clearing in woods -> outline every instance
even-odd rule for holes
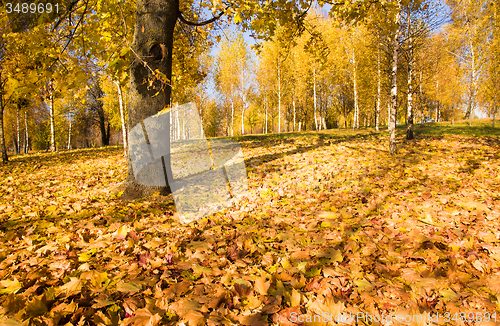
[[[471,128],[462,123],[451,126],[443,124],[416,126],[416,140],[404,141],[404,129],[399,130],[397,156],[388,155],[388,133],[370,130],[291,133],[276,135],[235,137],[243,147],[249,182],[249,193],[233,207],[186,225],[178,222],[171,197],[156,196],[128,202],[119,200],[113,190],[125,179],[126,165],[122,149],[113,147],[14,157],[9,163],[0,167],[0,282],[1,324],[18,325],[29,319],[35,325],[176,325],[184,323],[190,325],[299,325],[298,317],[329,316],[362,312],[368,315],[417,315],[466,313],[474,325],[481,313],[483,325],[493,325],[500,321],[500,129],[486,127],[487,121]]]

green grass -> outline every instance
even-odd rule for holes
[[[487,118],[485,119],[478,119],[472,120],[472,124],[470,127],[468,120],[463,120],[457,121],[452,125],[450,121],[433,123],[417,124],[414,125],[414,133],[416,137],[430,135],[456,135],[479,136],[500,136],[500,120],[494,129],[492,126],[492,119]],[[320,135],[320,138],[329,139],[340,138],[361,137],[373,136],[380,133],[388,133],[387,125],[381,125],[378,132],[372,127],[362,127],[356,130],[352,130],[352,128],[339,128],[317,131],[288,132],[269,134],[257,134],[229,137],[230,138],[240,142],[251,141],[260,141],[264,140],[279,141],[300,137],[310,137],[314,138]],[[407,125],[398,125],[396,131],[398,135],[406,134]]]

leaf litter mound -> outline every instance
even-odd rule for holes
[[[344,138],[325,133],[241,141],[248,171],[249,191],[235,206],[187,225],[179,224],[171,198],[158,196],[136,201],[119,201],[114,190],[125,178],[126,164],[120,149],[112,148],[20,157],[1,167],[0,228],[0,323],[14,325],[335,325],[322,318],[309,323],[306,317],[362,313],[366,315],[420,315],[465,313],[471,320],[437,321],[438,325],[496,325],[495,319],[479,321],[476,316],[500,313],[500,167],[499,163],[500,143],[496,137],[442,136],[419,137],[414,142],[400,142],[399,154],[391,156],[386,152],[387,136],[371,135]],[[304,315],[304,322],[298,321],[297,315]]]

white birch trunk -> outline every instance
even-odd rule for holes
[[[393,155],[397,153],[396,138],[396,125],[397,103],[397,73],[399,49],[399,40],[401,29],[400,25],[401,15],[401,0],[398,0],[398,11],[396,15],[396,30],[393,41],[394,43],[392,69],[392,77],[391,98],[390,127],[389,125],[390,135],[390,139],[389,143],[390,153]]]
[[[54,103],[54,97],[52,92],[51,91],[49,98],[49,104],[50,126],[50,150],[54,152],[55,150],[56,152],[55,136],[55,132]]]
[[[413,126],[414,115],[413,110],[413,90],[412,86],[413,66],[413,44],[412,42],[413,40],[411,36],[409,38],[409,47],[408,74],[408,78],[407,83],[408,87],[407,102],[407,139],[410,140],[414,139]],[[408,19],[408,23],[407,27],[408,35],[411,35],[411,15]]]
[[[381,76],[380,57],[380,43],[379,45],[377,59],[378,80],[377,87],[377,95],[376,114],[376,122],[375,120],[376,127],[376,131],[379,131],[380,114],[381,96]]]
[[[314,119],[316,131],[318,131],[317,111],[317,106],[316,87],[316,80],[315,67],[313,70],[313,88],[314,112]]]
[[[471,110],[469,118],[469,126],[471,126],[474,115],[475,108],[476,102],[476,74],[477,76],[476,67],[476,62],[475,51],[472,43],[472,39],[470,39],[470,44],[472,60],[472,76],[471,103]]]
[[[355,109],[354,107],[354,112],[353,131],[355,128],[359,128],[359,106],[358,101],[357,82],[357,78],[356,59],[355,52],[353,47],[352,55],[353,65],[353,84],[354,90],[354,103]]]
[[[70,115],[69,117],[69,123],[68,140],[67,149],[70,150],[71,148],[71,143],[72,127],[72,119]]]
[[[244,127],[244,116],[245,108],[246,104],[244,102],[243,104],[241,116],[241,135],[244,135],[245,134]]]
[[[277,63],[278,71],[277,69],[278,77],[278,133],[281,133],[281,77],[280,79],[281,75],[279,60],[279,56],[278,59],[278,65]]]
[[[234,103],[232,99],[231,101],[231,137],[235,136],[234,135]]]
[[[293,107],[293,130],[295,133],[296,129],[296,113],[295,96],[295,92],[293,95],[293,99],[292,103]]]
[[[27,115],[27,111],[25,111],[25,141],[24,152],[26,155],[29,151],[29,139],[28,126]]]

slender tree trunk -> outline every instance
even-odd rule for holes
[[[55,125],[54,114],[55,116],[54,109],[54,97],[52,92],[51,91],[49,98],[49,102],[50,102],[49,106],[50,124],[50,150],[53,152],[57,151],[56,150],[55,137]]]
[[[231,137],[235,136],[234,135],[234,103],[232,99],[231,101]]]
[[[295,92],[294,90],[292,103],[293,107],[293,130],[295,133],[296,129],[296,111],[295,96]]]
[[[29,150],[29,137],[28,126],[27,115],[27,111],[23,112],[25,113],[25,146],[24,150],[25,154],[28,154]]]
[[[353,46],[352,56],[353,64],[353,77],[354,97],[354,113],[353,130],[356,128],[360,129],[359,128],[359,105],[358,101],[357,80],[357,75],[356,58],[354,48]]]
[[[388,110],[387,118],[387,122],[388,130],[390,130],[391,112],[391,95],[389,94],[387,102],[387,112]]]
[[[269,133],[268,132],[268,106],[267,97],[266,95],[265,102],[265,134]]]
[[[128,107],[128,131],[145,119],[156,114],[171,105],[171,90],[170,83],[172,75],[172,57],[174,29],[179,15],[179,0],[137,0],[137,8],[136,19],[132,49],[136,56],[130,66],[130,99]],[[133,172],[130,150],[129,153],[127,178],[125,182],[125,188],[122,198],[136,198],[156,192],[160,188],[160,193],[165,194],[172,192],[166,176],[171,174],[171,168],[170,155],[162,156],[163,176],[158,175],[158,186],[145,186],[137,183]],[[156,70],[165,75],[167,82],[153,78]],[[170,130],[170,119],[166,119],[166,126],[162,126],[166,131]],[[170,137],[167,137],[165,147],[170,149]],[[153,85],[149,85],[143,80],[154,80]],[[159,90],[163,94],[156,96]]]
[[[419,87],[419,102],[421,117],[420,125],[422,125],[424,120],[424,112],[422,100],[423,96],[422,87],[422,70],[420,70]]]
[[[377,58],[377,70],[378,74],[377,77],[378,78],[377,83],[377,94],[376,115],[375,123],[376,131],[379,131],[380,114],[381,96],[381,77],[380,56],[380,45],[379,43]]]
[[[391,99],[390,129],[390,140],[389,144],[390,152],[393,155],[397,153],[396,136],[396,121],[397,99],[397,69],[398,65],[399,45],[400,47],[399,40],[401,30],[400,26],[401,14],[401,0],[398,0],[398,12],[396,16],[396,31],[393,42],[394,42],[394,47],[392,67],[392,76]]]
[[[123,95],[120,83],[116,81],[114,82],[117,88],[118,94],[119,104],[119,108],[121,123],[122,131],[122,135],[124,150],[124,157],[127,157],[128,142],[127,137],[127,127],[125,121],[125,116],[124,111],[125,113],[124,106]]]
[[[472,120],[474,116],[475,112],[476,98],[476,62],[475,51],[472,42],[472,40],[470,40],[470,44],[472,60],[472,81],[471,88],[472,86],[471,93],[471,107],[469,119],[469,126],[473,125],[472,124]]]
[[[439,81],[436,77],[436,122],[439,122],[440,112],[440,108],[439,91]]]
[[[246,105],[244,101],[241,114],[241,135],[244,135],[245,134],[244,127],[244,119],[245,105]]]
[[[8,161],[8,157],[6,147],[4,128],[3,120],[4,114],[3,90],[3,82],[1,78],[1,69],[0,72],[0,144],[2,155],[2,162],[5,163]]]
[[[281,70],[280,68],[279,55],[277,61],[278,61],[277,65],[278,83],[278,133],[281,133],[281,90]]]
[[[69,125],[68,140],[67,149],[70,150],[71,148],[71,142],[72,126],[72,119],[70,115],[69,120]]]
[[[183,140],[187,139],[186,124],[185,110],[181,111],[183,112],[182,125],[182,138]]]
[[[20,154],[21,149],[20,136],[19,114],[21,108],[21,104],[19,99],[18,102],[16,105],[16,139],[15,150],[16,154]]]
[[[313,68],[313,92],[314,110],[314,114],[315,130],[318,131],[317,111],[317,105],[316,86],[316,79],[315,68]]]
[[[299,133],[301,130],[301,126],[302,122],[300,120],[298,125],[298,129]]]
[[[410,35],[409,40],[409,51],[408,56],[409,54],[408,67],[408,86],[407,105],[408,117],[407,115],[408,120],[407,125],[407,133],[406,137],[408,141],[414,139],[414,127],[413,122],[414,124],[413,109],[413,90],[412,86],[413,66],[413,45],[412,38]],[[408,35],[412,34],[411,33],[411,17],[408,18]]]

